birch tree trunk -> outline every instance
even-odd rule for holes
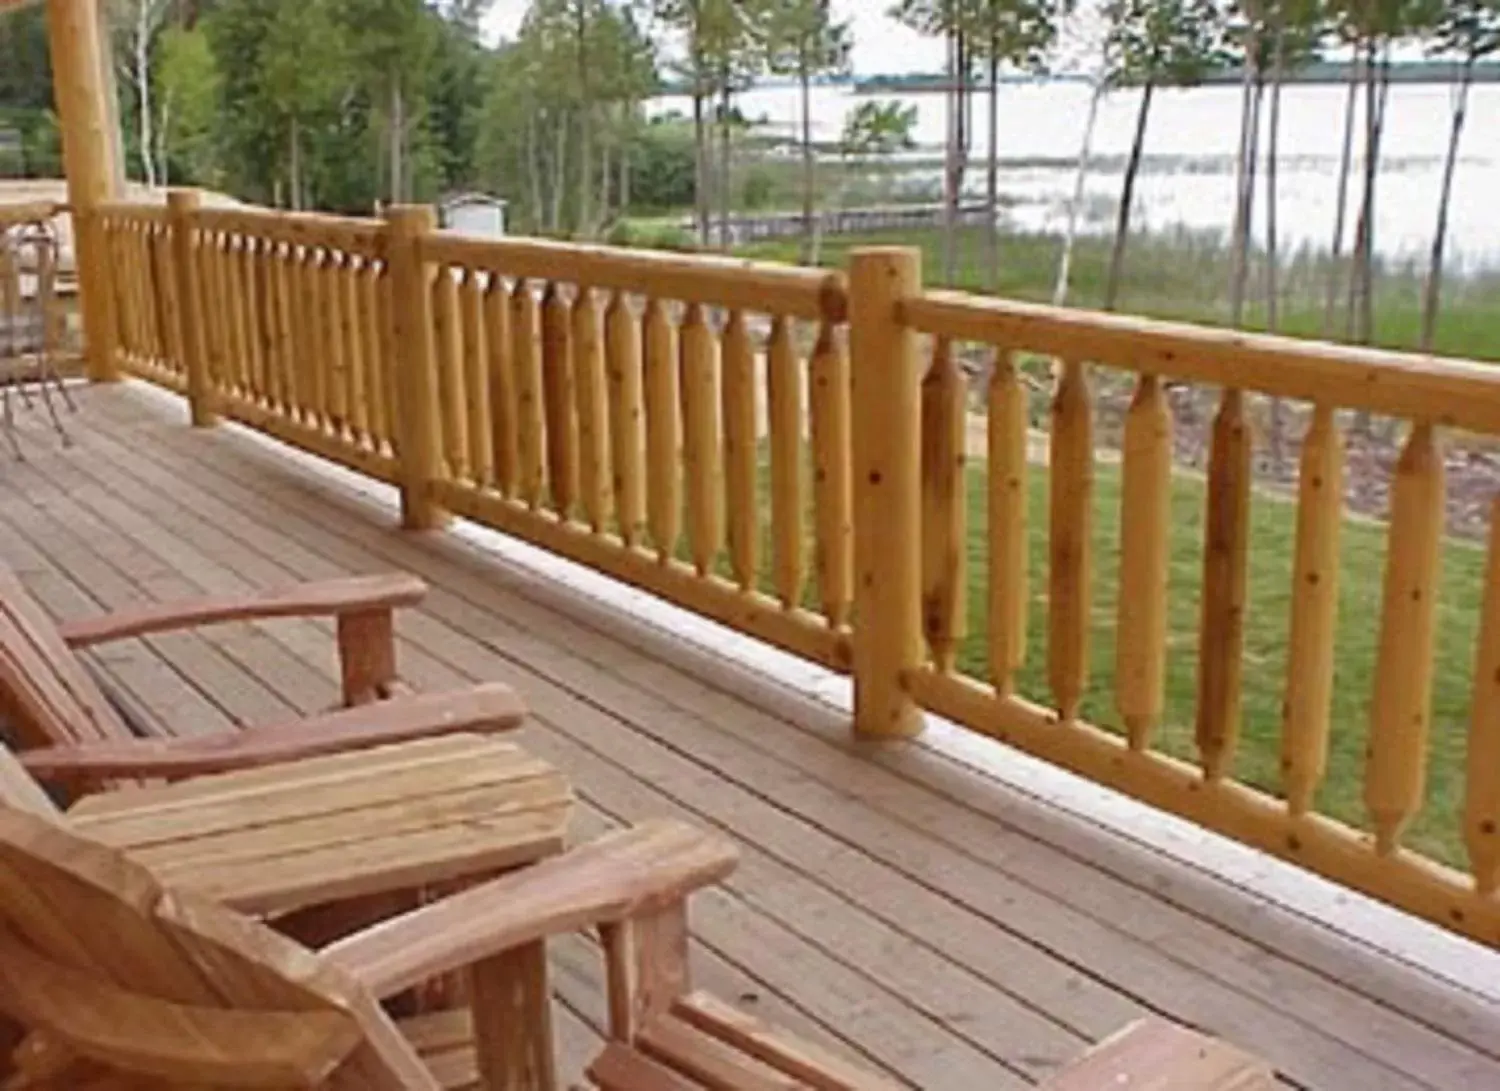
[[[137,94],[139,151],[145,181],[148,187],[155,188],[157,184],[157,171],[153,153],[155,145],[153,130],[154,123],[150,73],[150,42],[153,28],[155,5],[154,0],[137,0],[136,19],[133,38],[133,76]]]
[[[1068,209],[1067,220],[1052,301],[1055,306],[1063,306],[1066,302],[1070,287],[1071,270],[1090,168],[1093,141],[1100,109],[1107,87],[1106,81],[1101,77],[1094,82],[1079,152],[1072,196]]]

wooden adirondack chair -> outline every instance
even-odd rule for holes
[[[468,733],[492,734],[521,726],[527,713],[523,700],[507,684],[491,683],[449,693],[412,695],[283,725],[248,727],[234,733],[190,738],[148,739],[129,737],[115,741],[65,745],[13,753],[0,742],[0,804],[24,807],[40,798],[56,811],[42,784],[54,784],[77,789],[113,782],[134,780],[175,781],[190,777],[258,767],[444,735]]]
[[[251,596],[201,599],[146,607],[57,627],[12,571],[0,565],[0,703],[16,745],[29,750],[22,761],[44,779],[90,783],[105,778],[190,776],[457,731],[503,730],[519,726],[527,713],[523,701],[507,687],[494,685],[443,695],[415,697],[405,694],[396,674],[393,610],[418,603],[427,591],[423,581],[408,575],[359,577]],[[142,741],[130,728],[76,654],[76,650],[109,641],[222,622],[292,617],[333,617],[336,622],[345,709],[281,725],[248,728],[236,734]]]
[[[692,988],[687,958],[687,897],[733,870],[736,852],[723,841],[672,821],[645,824],[394,919],[314,953],[262,926],[187,892],[167,890],[135,862],[26,811],[0,807],[0,1009],[29,1033],[6,1091],[143,1091],[168,1088],[312,1088],[334,1091],[436,1091],[456,1088],[498,1091],[548,1091],[557,1085],[547,1004],[524,1004],[544,975],[546,938],[562,932],[598,927],[607,969],[610,1042],[588,1071],[602,1091],[892,1091],[896,1085],[762,1025]],[[1054,1091],[1106,1091],[1125,1086],[1164,1091],[1273,1091],[1270,1068],[1232,1048],[1156,1019],[1129,1027],[1045,1085]],[[471,1007],[395,1023],[377,1002],[433,976],[467,969]]]
[[[667,957],[685,945],[684,901],[690,891],[723,877],[736,862],[731,846],[677,823],[641,826],[393,920],[314,954],[262,926],[185,892],[165,890],[144,868],[41,817],[0,808],[0,1008],[29,1032],[11,1088],[143,1091],[147,1088],[318,1088],[369,1091],[435,1091],[440,1088],[538,1089],[554,1086],[550,1028],[545,1017],[518,1020],[513,976],[544,956],[544,939],[553,932],[604,926],[611,965],[636,982],[634,1019],[684,986],[686,967]],[[402,1031],[376,1002],[433,976],[467,968],[473,1010],[418,1017]]]

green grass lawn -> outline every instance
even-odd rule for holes
[[[1243,725],[1234,773],[1239,779],[1279,795],[1280,714],[1286,675],[1296,508],[1290,501],[1257,492],[1253,497],[1248,604],[1245,630]],[[1484,558],[1478,547],[1451,539],[1445,543],[1437,634],[1435,694],[1427,806],[1408,831],[1407,845],[1460,867],[1465,865],[1458,815],[1462,804],[1467,719]],[[1387,527],[1350,518],[1343,529],[1336,683],[1328,773],[1317,803],[1321,811],[1359,828],[1367,828],[1362,800],[1363,759],[1378,639]],[[1166,713],[1154,745],[1176,756],[1195,760],[1193,737],[1205,494],[1203,480],[1179,474],[1174,481]],[[1118,465],[1097,468],[1091,678],[1083,714],[1101,726],[1121,731],[1113,700],[1121,481]],[[1045,666],[1047,539],[1047,472],[1033,466],[1030,495],[1031,602],[1028,659],[1017,681],[1020,692],[1039,703],[1049,704]],[[969,526],[969,635],[961,650],[960,669],[980,677],[986,676],[986,596],[988,555],[984,474],[971,470]]]

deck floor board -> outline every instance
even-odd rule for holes
[[[1131,1018],[1153,1011],[1199,1026],[1272,1058],[1289,1084],[1313,1089],[1500,1087],[1500,1013],[1413,970],[1409,989],[1366,989],[1307,960],[1284,957],[1216,919],[1161,896],[1137,847],[1111,846],[1107,868],[1064,838],[1042,837],[1045,805],[920,749],[874,751],[849,741],[843,731],[797,719],[722,691],[641,647],[551,608],[529,575],[456,536],[401,534],[382,488],[349,485],[234,429],[194,431],[156,394],[129,384],[84,390],[74,449],[61,452],[40,432],[0,481],[0,555],[60,619],[142,601],[400,568],[428,579],[433,594],[398,624],[403,674],[422,690],[500,679],[521,688],[535,713],[522,741],[571,775],[582,796],[577,836],[656,815],[677,815],[732,835],[745,851],[740,872],[699,904],[693,926],[703,982],[738,1002],[916,1085],[940,1088],[1023,1088]],[[98,664],[152,716],[179,729],[217,731],[326,706],[336,695],[331,631],[326,624],[278,621],[131,641],[98,654]],[[598,950],[581,937],[556,945],[553,971],[569,1073],[597,1041],[603,1013]]]

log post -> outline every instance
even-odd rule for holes
[[[215,396],[203,334],[202,295],[198,290],[193,231],[193,219],[201,204],[200,193],[195,190],[174,189],[167,194],[171,234],[173,275],[177,292],[179,329],[178,344],[182,352],[192,424],[196,427],[211,426],[218,421],[214,404]]]
[[[392,336],[390,365],[396,375],[396,431],[400,470],[403,527],[415,530],[435,529],[446,523],[446,515],[430,495],[441,462],[439,409],[436,384],[431,277],[420,251],[420,239],[435,228],[435,213],[429,206],[391,206],[385,215],[389,225],[388,257],[392,283]]]
[[[47,15],[56,107],[60,125],[73,228],[73,243],[89,375],[92,381],[113,381],[119,378],[108,302],[112,273],[106,256],[99,207],[119,195],[121,179],[110,78],[103,46],[100,0],[47,0]]]
[[[878,737],[912,737],[922,730],[922,713],[905,688],[903,674],[923,666],[921,542],[921,365],[914,331],[899,320],[897,305],[921,289],[921,252],[908,248],[869,248],[853,252],[849,285],[853,423],[855,559],[856,574],[853,647],[856,733]]]

